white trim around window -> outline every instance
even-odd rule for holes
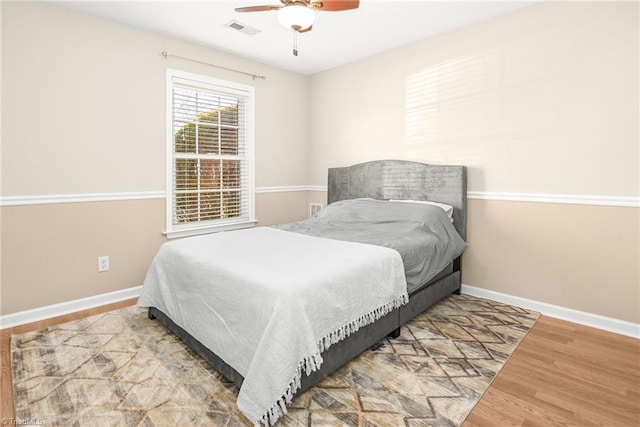
[[[165,235],[169,238],[180,237],[255,226],[255,161],[254,157],[255,133],[255,87],[173,69],[167,69],[166,115],[166,181],[167,197],[166,228]],[[175,137],[180,134],[181,141]]]

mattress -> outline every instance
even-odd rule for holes
[[[391,248],[400,253],[404,266],[408,293],[410,294],[434,279],[452,271],[451,262],[461,254],[467,245],[456,230],[446,212],[439,207],[417,203],[404,203],[371,199],[354,199],[335,202],[329,205],[314,216],[301,221],[273,226],[280,229],[313,236],[369,244]]]

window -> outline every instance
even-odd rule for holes
[[[253,120],[254,91],[253,87],[174,70],[168,70],[167,79],[168,126],[167,151],[167,237],[176,237],[251,226],[255,224],[254,212],[253,171]]]

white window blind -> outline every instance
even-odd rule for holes
[[[173,70],[168,71],[168,113],[170,122],[168,156],[170,160],[168,167],[168,227],[167,234],[175,233],[184,235],[186,231],[210,231],[214,228],[233,228],[254,225],[253,160],[253,88],[246,86]]]

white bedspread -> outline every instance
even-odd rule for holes
[[[317,370],[322,362],[320,353],[331,345],[408,301],[402,258],[395,250],[378,246],[320,238],[264,227],[246,230],[220,233],[168,242],[159,249],[147,273],[138,306],[155,306],[239,372],[245,379],[238,396],[237,405],[246,417],[254,423],[273,424],[286,411],[285,406],[299,387],[302,372]]]

